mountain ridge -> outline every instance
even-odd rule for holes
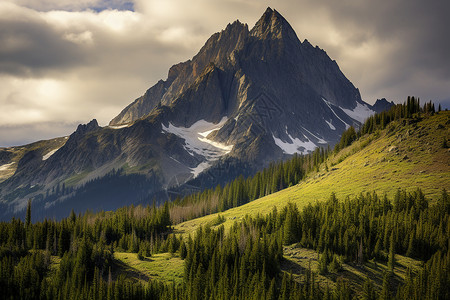
[[[220,215],[225,221],[220,224],[228,228],[237,220],[250,216],[267,213],[274,207],[280,209],[289,202],[301,209],[317,201],[326,201],[332,193],[341,200],[358,197],[360,193],[375,192],[381,197],[384,193],[391,199],[395,199],[395,195],[400,189],[413,194],[419,188],[428,199],[435,202],[442,194],[442,189],[450,190],[450,179],[448,147],[444,147],[442,140],[448,140],[448,133],[450,121],[450,112],[442,111],[437,114],[412,118],[399,119],[392,122],[384,129],[363,135],[348,146],[331,155],[316,170],[312,170],[298,184],[233,208],[183,222],[175,226],[176,232],[186,237],[194,232],[199,226],[209,224]]]
[[[371,106],[362,101],[359,91],[343,74],[335,61],[331,60],[324,50],[313,46],[306,40],[302,43],[286,20],[275,10],[268,8],[252,29],[238,21],[228,24],[225,29],[212,35],[192,59],[172,66],[169,70],[167,79],[159,81],[142,96],[130,104],[105,127],[100,127],[95,119],[85,125],[80,125],[61,147],[53,149],[54,153],[44,160],[41,152],[24,155],[19,162],[15,174],[0,183],[0,199],[12,199],[7,202],[13,207],[24,207],[24,197],[36,197],[59,185],[65,184],[74,188],[119,169],[125,169],[127,175],[136,174],[147,176],[155,184],[150,190],[160,189],[164,191],[193,179],[210,169],[231,165],[247,166],[244,173],[249,175],[273,161],[289,158],[294,153],[310,153],[317,147],[336,144],[339,140],[341,133],[350,126],[358,127],[364,119],[374,113]],[[224,183],[229,179],[224,170],[211,184]],[[16,193],[16,189],[23,189],[21,193]]]

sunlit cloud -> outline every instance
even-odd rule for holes
[[[445,12],[450,10],[448,1],[427,3],[418,0],[386,1],[322,1],[304,0],[252,1],[234,0],[168,0],[164,1],[148,0],[125,1],[117,0],[7,0],[0,2],[0,146],[21,142],[16,137],[23,136],[23,142],[46,137],[57,132],[41,124],[76,124],[97,118],[101,125],[105,125],[126,106],[159,80],[166,79],[168,70],[172,65],[192,58],[211,35],[237,19],[252,27],[268,6],[277,9],[290,22],[301,41],[305,39],[325,50],[332,59],[336,60],[342,71],[360,90],[364,100],[372,104],[377,98],[385,97],[391,100],[402,101],[409,95],[416,95],[422,98],[446,101],[450,98],[450,62],[448,58],[450,44],[446,31],[450,24]],[[72,133],[70,126],[61,126],[59,135]],[[33,132],[32,137],[26,138],[26,131]],[[34,125],[42,131],[29,129]]]

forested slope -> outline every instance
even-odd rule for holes
[[[226,219],[225,225],[248,214],[254,215],[267,213],[273,206],[282,207],[288,202],[294,203],[300,208],[310,203],[326,200],[333,191],[339,199],[357,196],[361,193],[376,191],[380,196],[386,194],[392,199],[400,188],[412,193],[418,188],[432,201],[439,197],[443,188],[450,190],[450,154],[447,142],[450,135],[450,111],[442,111],[435,113],[425,113],[425,108],[421,108],[421,112],[403,116],[398,110],[404,110],[408,105],[393,107],[390,112],[379,114],[367,120],[359,133],[351,128],[344,133],[341,143],[336,145],[334,151],[315,151],[310,158],[303,158],[303,173],[305,178],[295,185],[237,207],[219,213]],[[181,223],[175,227],[181,232],[188,233],[200,224],[205,224],[216,218],[216,214]]]
[[[287,162],[276,164],[249,179],[239,178],[225,187],[221,187],[156,207],[156,205],[125,207],[113,212],[74,214],[60,221],[31,222],[33,210],[30,201],[24,221],[13,219],[9,222],[0,222],[0,289],[4,298],[23,299],[332,299],[450,299],[450,200],[446,191],[449,185],[447,140],[450,114],[446,112],[435,112],[430,102],[421,108],[416,99],[408,99],[407,103],[370,118],[358,132],[349,127],[335,149],[319,150],[308,156],[297,156]]]

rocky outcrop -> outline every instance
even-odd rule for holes
[[[130,123],[146,115],[154,108],[159,104],[168,86],[169,78],[167,82],[161,80],[154,86],[147,90],[145,94],[137,99],[132,103],[122,110],[121,113],[110,121],[110,125],[119,125],[123,124]]]
[[[191,60],[172,66],[169,71],[167,81],[161,80],[141,97],[136,100],[124,109],[118,116],[111,120],[110,125],[118,125],[132,122],[150,113],[158,104],[169,105],[179,97],[203,74],[205,70],[211,63],[222,68],[228,64],[231,53],[237,49],[242,48],[246,41],[249,33],[248,26],[237,21],[229,25],[222,31],[211,36],[195,57]]]
[[[380,112],[389,110],[391,107],[395,105],[396,104],[392,101],[390,102],[388,101],[384,98],[380,99],[377,99],[372,108],[375,112],[380,113]]]

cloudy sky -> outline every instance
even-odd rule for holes
[[[166,79],[170,65],[192,58],[210,35],[237,19],[252,27],[268,6],[277,9],[290,23],[301,41],[305,39],[325,50],[331,58],[336,60],[344,74],[358,87],[364,100],[369,103],[383,97],[400,103],[409,95],[419,96],[423,101],[432,99],[450,108],[450,39],[448,34],[450,1],[442,0],[358,0],[280,0],[272,1],[250,0],[69,0],[0,0],[0,146],[18,145],[42,139],[66,135],[74,131],[78,123],[86,123],[95,117],[104,126],[127,105],[160,79]]]

